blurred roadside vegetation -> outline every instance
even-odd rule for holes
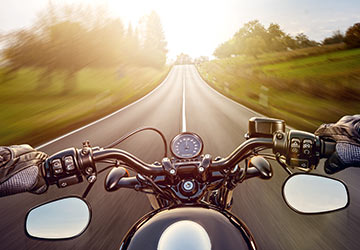
[[[360,113],[360,24],[355,24],[339,39],[339,32],[334,32],[333,36],[324,40],[321,44],[315,43],[304,48],[275,50],[254,54],[247,49],[239,50],[234,54],[218,59],[198,64],[198,69],[203,78],[213,87],[225,95],[265,115],[283,119],[290,125],[296,128],[313,132],[321,123],[336,122],[342,115]],[[255,29],[247,29],[249,38]],[[277,41],[282,44],[280,37]],[[249,27],[248,23],[243,27]],[[256,25],[261,25],[256,21]],[[217,49],[214,54],[218,53]]]
[[[166,65],[167,44],[164,36],[160,19],[155,11],[143,17],[136,28],[130,24],[126,29],[121,20],[110,17],[106,9],[100,6],[92,7],[81,5],[55,5],[49,2],[48,7],[40,13],[36,22],[30,27],[15,31],[1,36],[0,67],[0,145],[23,143],[39,144],[94,120],[114,111],[134,101],[154,89],[165,77],[170,68]]]

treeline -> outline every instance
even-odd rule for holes
[[[217,47],[213,54],[218,58],[226,58],[226,57],[242,55],[257,57],[259,55],[265,53],[285,51],[317,46],[340,43],[345,42],[348,47],[360,47],[360,22],[350,27],[344,36],[340,31],[335,31],[332,36],[324,39],[321,43],[311,40],[303,33],[299,33],[294,37],[284,32],[278,24],[271,23],[266,29],[258,20],[247,22],[238,32],[237,31],[231,39],[223,43]]]
[[[50,2],[48,6],[40,15],[36,23],[30,29],[23,29],[3,36],[4,47],[2,54],[6,70],[3,82],[19,69],[24,68],[33,68],[38,69],[42,72],[39,81],[39,89],[49,86],[54,72],[61,72],[65,74],[64,87],[64,94],[75,88],[76,83],[76,73],[87,67],[98,68],[119,68],[123,65],[147,66],[160,68],[164,66],[166,62],[167,46],[160,19],[155,11],[140,19],[142,20],[135,29],[130,25],[126,28],[120,19],[109,17],[105,8],[93,8],[80,5],[71,5],[55,6]]]
[[[208,60],[210,59],[206,56],[200,56],[196,58],[191,58],[188,54],[182,53],[180,53],[177,57],[174,63],[176,65],[194,64],[199,64],[210,61]]]

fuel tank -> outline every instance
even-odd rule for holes
[[[248,228],[243,222],[228,211],[205,205],[199,205],[185,206],[180,206],[155,210],[142,217],[128,232],[121,243],[120,250],[141,250],[145,249],[152,250],[170,250],[174,249],[199,250],[248,249],[257,249],[254,240]]]

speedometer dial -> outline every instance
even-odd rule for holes
[[[178,158],[189,159],[189,158],[193,158],[199,155],[202,151],[203,147],[203,143],[200,137],[197,135],[193,133],[186,132],[180,134],[173,138],[172,142],[171,143],[171,150],[172,154]]]

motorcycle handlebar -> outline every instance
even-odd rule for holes
[[[122,161],[127,165],[134,169],[137,173],[148,175],[163,175],[171,169],[164,166],[164,160],[162,165],[148,164],[126,151],[114,148],[107,149],[95,150],[92,154],[93,161],[96,162],[107,159],[116,159]],[[233,167],[241,161],[248,157],[248,153],[255,148],[272,148],[274,151],[275,146],[279,147],[276,135],[272,138],[252,138],[247,140],[240,145],[228,156],[219,160],[212,161],[210,165],[210,171],[219,171]],[[317,137],[316,139],[319,146],[316,150],[320,152],[313,153],[318,155],[318,158],[328,158],[335,150],[336,143],[323,140]],[[287,152],[290,143],[289,142],[279,146],[284,148],[280,151]],[[165,162],[170,162],[169,160]]]
[[[236,148],[229,156],[218,161],[213,161],[211,165],[211,169],[215,171],[217,171],[221,170],[225,168],[232,167],[234,166],[242,160],[243,160],[249,151],[255,148],[260,147],[268,148],[272,148],[273,144],[273,139],[271,138],[254,138],[247,140]]]
[[[126,151],[114,148],[109,148],[111,149],[106,149],[95,151],[93,153],[93,159],[95,162],[100,161],[106,159],[115,159],[120,160],[127,164],[128,165],[136,171],[147,175],[158,175],[163,174],[163,169],[161,166],[157,166],[153,164],[149,164],[144,162],[135,156],[130,153]]]
[[[44,170],[46,178],[49,184],[56,184],[60,187],[63,187],[81,182],[84,177],[90,182],[96,180],[96,170],[95,163],[99,162],[106,159],[115,159],[120,160],[140,174],[157,176],[166,174],[171,175],[176,175],[176,170],[168,158],[164,158],[161,164],[148,164],[126,151],[114,148],[107,149],[93,148],[87,147],[80,149],[70,148],[59,152],[49,157],[44,164]],[[287,157],[287,163],[292,164],[292,163],[300,165],[307,161],[307,166],[316,165],[320,158],[328,158],[335,150],[336,143],[323,140],[315,135],[301,131],[290,131],[288,134],[283,132],[275,133],[273,138],[251,138],[247,140],[240,145],[228,156],[219,160],[211,161],[211,156],[205,156],[202,163],[212,172],[232,168],[241,161],[248,157],[252,150],[256,148],[272,148],[275,155],[282,155]],[[300,160],[294,158],[293,150],[293,144],[297,142],[298,140],[302,146],[298,146]],[[309,140],[312,141],[310,147],[311,153],[306,154],[305,150],[307,150]]]

